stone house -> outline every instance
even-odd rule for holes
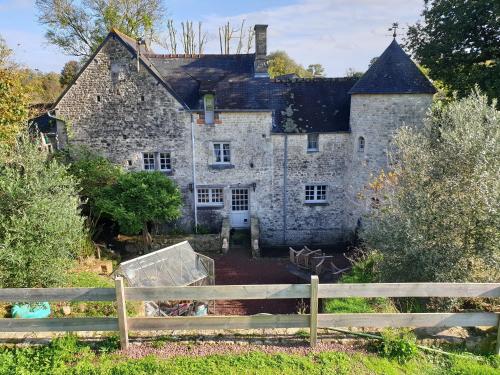
[[[192,226],[196,224],[219,228],[223,219],[228,218],[233,228],[248,228],[252,217],[260,222],[260,243],[264,245],[297,244],[331,244],[344,239],[353,233],[367,205],[356,198],[370,179],[386,166],[387,149],[392,133],[403,124],[420,125],[436,90],[394,40],[361,78],[325,78],[303,79],[288,77],[270,79],[267,74],[267,25],[255,25],[256,54],[222,55],[159,55],[120,32],[113,29],[55,104],[54,115],[65,120],[70,144],[85,146],[130,170],[160,170],[176,181],[184,197],[184,217],[177,225]]]

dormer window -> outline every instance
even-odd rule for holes
[[[208,124],[214,124],[214,120],[215,98],[213,94],[205,94],[204,97],[204,113],[205,123]]]
[[[319,138],[318,134],[308,134],[307,137],[307,151],[310,152],[315,152],[319,151]]]
[[[364,137],[359,137],[358,140],[358,152],[364,152],[365,148],[365,141]]]

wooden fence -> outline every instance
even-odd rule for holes
[[[318,299],[323,298],[361,297],[369,298],[374,297],[500,297],[500,283],[396,283],[352,284],[319,284],[317,276],[312,276],[310,284],[238,285],[172,287],[125,287],[122,278],[116,278],[115,288],[58,288],[36,289],[0,289],[0,301],[9,302],[102,301],[113,301],[117,303],[118,318],[58,318],[36,319],[0,319],[0,332],[111,331],[119,331],[122,348],[128,348],[128,331],[161,330],[199,330],[238,329],[292,328],[310,328],[310,346],[316,346],[318,328],[337,327],[449,327],[496,326],[498,330],[497,339],[497,354],[500,354],[500,314],[487,312],[441,313],[367,313],[345,314],[318,314]],[[310,314],[291,314],[240,316],[160,317],[127,317],[125,301],[202,300],[288,299],[310,298]]]

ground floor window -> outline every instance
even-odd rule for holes
[[[222,206],[224,202],[223,193],[223,188],[197,188],[197,206]]]
[[[326,202],[326,198],[327,186],[325,185],[306,185],[305,188],[305,202],[308,203],[319,203]]]

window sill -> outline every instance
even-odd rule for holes
[[[197,205],[197,209],[200,210],[219,210],[224,209],[224,205],[222,204],[218,205]]]
[[[172,170],[166,170],[150,169],[143,169],[143,171],[150,172],[160,172],[168,176],[170,176],[174,174],[174,171]]]
[[[236,167],[232,164],[228,163],[222,163],[220,164],[210,164],[209,167],[211,169],[220,170],[227,169],[231,169]]]
[[[309,206],[327,206],[330,204],[327,202],[323,202],[320,201],[316,202],[304,202],[304,205]]]
[[[307,149],[307,153],[318,153],[319,151],[319,149]]]

